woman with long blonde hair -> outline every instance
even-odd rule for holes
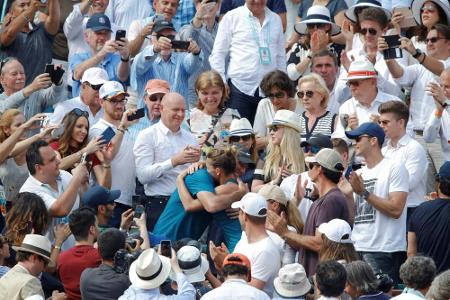
[[[301,132],[300,121],[300,116],[294,112],[287,110],[279,110],[275,115],[272,124],[269,125],[271,138],[266,149],[267,154],[264,161],[261,159],[259,160],[256,168],[252,185],[252,191],[257,192],[263,184],[270,182],[275,185],[279,185],[283,179],[293,174],[298,174],[304,172],[305,166],[304,154],[300,146],[300,136]]]

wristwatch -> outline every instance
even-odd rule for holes
[[[419,49],[416,49],[416,53],[412,55],[414,59],[415,57],[416,59],[420,57],[420,54],[421,56],[423,52]]]
[[[367,200],[370,194],[370,193],[369,191],[365,189],[360,195],[364,200]]]

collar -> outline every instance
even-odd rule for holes
[[[117,128],[114,124],[110,123],[103,118],[102,118],[97,122],[102,122],[106,125],[112,127],[113,129],[117,129]]]
[[[341,298],[337,297],[331,297],[321,296],[317,299],[320,300],[338,300]]]
[[[232,279],[227,279],[224,283],[224,284],[229,283],[233,283],[248,284],[245,280],[237,278],[230,278]]]
[[[46,187],[50,187],[51,189],[51,187],[48,183],[44,183],[40,181],[32,175],[30,175],[31,180],[34,181],[35,184],[39,186]],[[62,180],[61,175],[58,175],[56,179],[57,183]]]
[[[159,126],[158,128],[161,130],[163,134],[167,136],[168,135],[181,135],[182,131],[181,128],[176,132],[175,133],[170,130],[169,128],[164,125],[162,121],[160,121],[154,126]]]
[[[402,293],[405,294],[412,294],[421,298],[425,299],[425,296],[419,291],[415,289],[406,287],[405,288]]]
[[[369,109],[373,107],[376,103],[382,103],[383,101],[382,96],[383,98],[383,94],[378,88],[377,90],[377,94],[373,101],[371,103],[369,107]],[[360,107],[364,107],[365,108],[367,106],[362,105],[356,98],[352,97],[353,101],[357,102],[356,103],[355,105]]]
[[[155,60],[155,63],[159,64],[166,63],[171,63],[175,65],[176,64],[175,57],[174,53],[172,52],[168,60],[166,61],[164,61],[160,53],[158,53],[158,55]]]
[[[247,6],[247,4],[245,4],[241,7],[243,7],[245,14],[245,16],[249,16],[257,19],[249,9]],[[263,27],[268,21],[269,13],[271,12],[266,6],[264,10],[265,15],[264,18],[263,25],[260,27]]]
[[[399,140],[397,143],[397,146],[395,147],[391,144],[391,140],[389,139],[387,144],[388,148],[394,149],[398,149],[399,148],[407,145],[411,138],[406,132]]]

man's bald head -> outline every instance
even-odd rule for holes
[[[441,74],[440,77],[441,85],[444,91],[444,93],[448,100],[449,98],[450,100],[450,68],[446,68]]]
[[[165,126],[169,128],[171,131],[176,132],[180,129],[181,123],[183,122],[185,115],[185,100],[183,96],[178,93],[171,92],[166,94],[165,94],[161,101],[160,109],[161,115],[161,120]]]

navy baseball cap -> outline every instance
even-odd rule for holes
[[[301,147],[310,146],[315,146],[321,148],[327,148],[332,149],[333,145],[329,136],[319,133],[311,135],[311,136],[308,140],[301,142]]]
[[[437,174],[440,179],[450,180],[450,161],[446,161],[441,167],[439,170],[438,174]]]
[[[175,31],[175,29],[173,23],[164,19],[160,20],[157,20],[154,24],[153,28],[153,32],[158,33],[163,30],[166,29],[171,29]]]
[[[88,189],[82,196],[82,203],[86,206],[93,208],[95,208],[99,205],[113,204],[115,200],[119,198],[121,194],[121,190],[109,190],[99,185],[97,185]]]
[[[110,20],[107,15],[106,15],[102,13],[96,13],[91,16],[88,20],[86,25],[86,29],[90,29],[95,32],[103,30],[112,31],[111,29],[111,25]]]
[[[370,136],[375,137],[378,139],[380,145],[384,144],[385,135],[384,130],[377,123],[371,122],[367,122],[362,124],[357,128],[353,130],[344,132],[349,139],[355,139],[360,136],[365,134]]]

